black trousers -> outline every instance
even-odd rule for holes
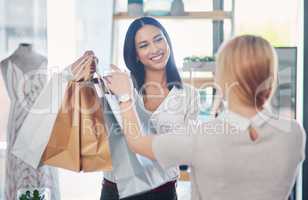
[[[156,189],[137,195],[131,196],[132,197],[123,198],[123,200],[177,200],[176,188],[176,184],[173,184],[173,182],[170,182],[163,185]],[[110,184],[110,182],[106,184],[105,180],[102,188],[100,200],[119,200],[119,196],[116,184]]]

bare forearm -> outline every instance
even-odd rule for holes
[[[150,159],[154,159],[154,157],[152,149],[152,144],[153,136],[142,136],[141,130],[140,127],[140,123],[136,113],[135,108],[131,100],[120,104],[122,118],[123,124],[123,131],[125,135],[128,144],[131,150],[136,153],[143,155],[150,158]]]
[[[123,123],[123,127],[124,133],[127,138],[127,140],[131,141],[133,138],[138,139],[142,135],[141,133],[139,121],[136,115],[134,106],[132,102],[133,101],[130,101],[126,102],[120,103],[121,114]]]

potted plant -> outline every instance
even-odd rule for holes
[[[183,69],[187,69],[185,70],[192,69],[202,69],[210,71],[214,71],[215,67],[215,61],[214,57],[210,56],[189,56],[191,57],[186,57],[184,58]]]
[[[176,16],[181,16],[185,15],[185,12],[183,0],[173,0],[171,7],[171,15]]]
[[[45,188],[35,189],[27,189],[23,188],[23,189],[18,190],[17,196],[17,200],[49,200],[50,194],[49,189]]]
[[[146,15],[155,16],[166,16],[170,15],[172,0],[146,0],[144,8]]]
[[[128,0],[128,15],[131,16],[142,16],[143,14],[143,0]]]

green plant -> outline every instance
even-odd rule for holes
[[[210,62],[215,61],[215,58],[211,56],[205,56],[201,57],[197,56],[189,56],[191,57],[186,57],[184,58],[184,62]]]
[[[45,200],[45,195],[42,195],[42,197],[39,191],[35,189],[32,194],[31,196],[31,192],[28,190],[24,193],[26,194],[22,194],[19,198],[19,200]]]
[[[143,0],[128,0],[128,4],[136,3],[139,4],[143,4]]]
[[[22,194],[19,198],[19,200],[29,200],[29,198],[26,198],[28,197],[24,194]]]

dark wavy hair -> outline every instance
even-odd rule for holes
[[[175,63],[172,47],[171,43],[170,38],[164,27],[155,19],[151,17],[142,17],[133,21],[130,25],[127,31],[125,39],[124,48],[124,60],[127,67],[131,72],[131,74],[135,80],[135,86],[139,92],[144,84],[145,80],[145,71],[144,66],[141,62],[137,60],[137,56],[135,42],[135,36],[139,29],[146,25],[151,25],[156,27],[161,30],[165,37],[169,46],[170,50],[170,55],[167,63],[165,68],[168,88],[170,91],[174,86],[177,88],[183,88],[183,84]]]

